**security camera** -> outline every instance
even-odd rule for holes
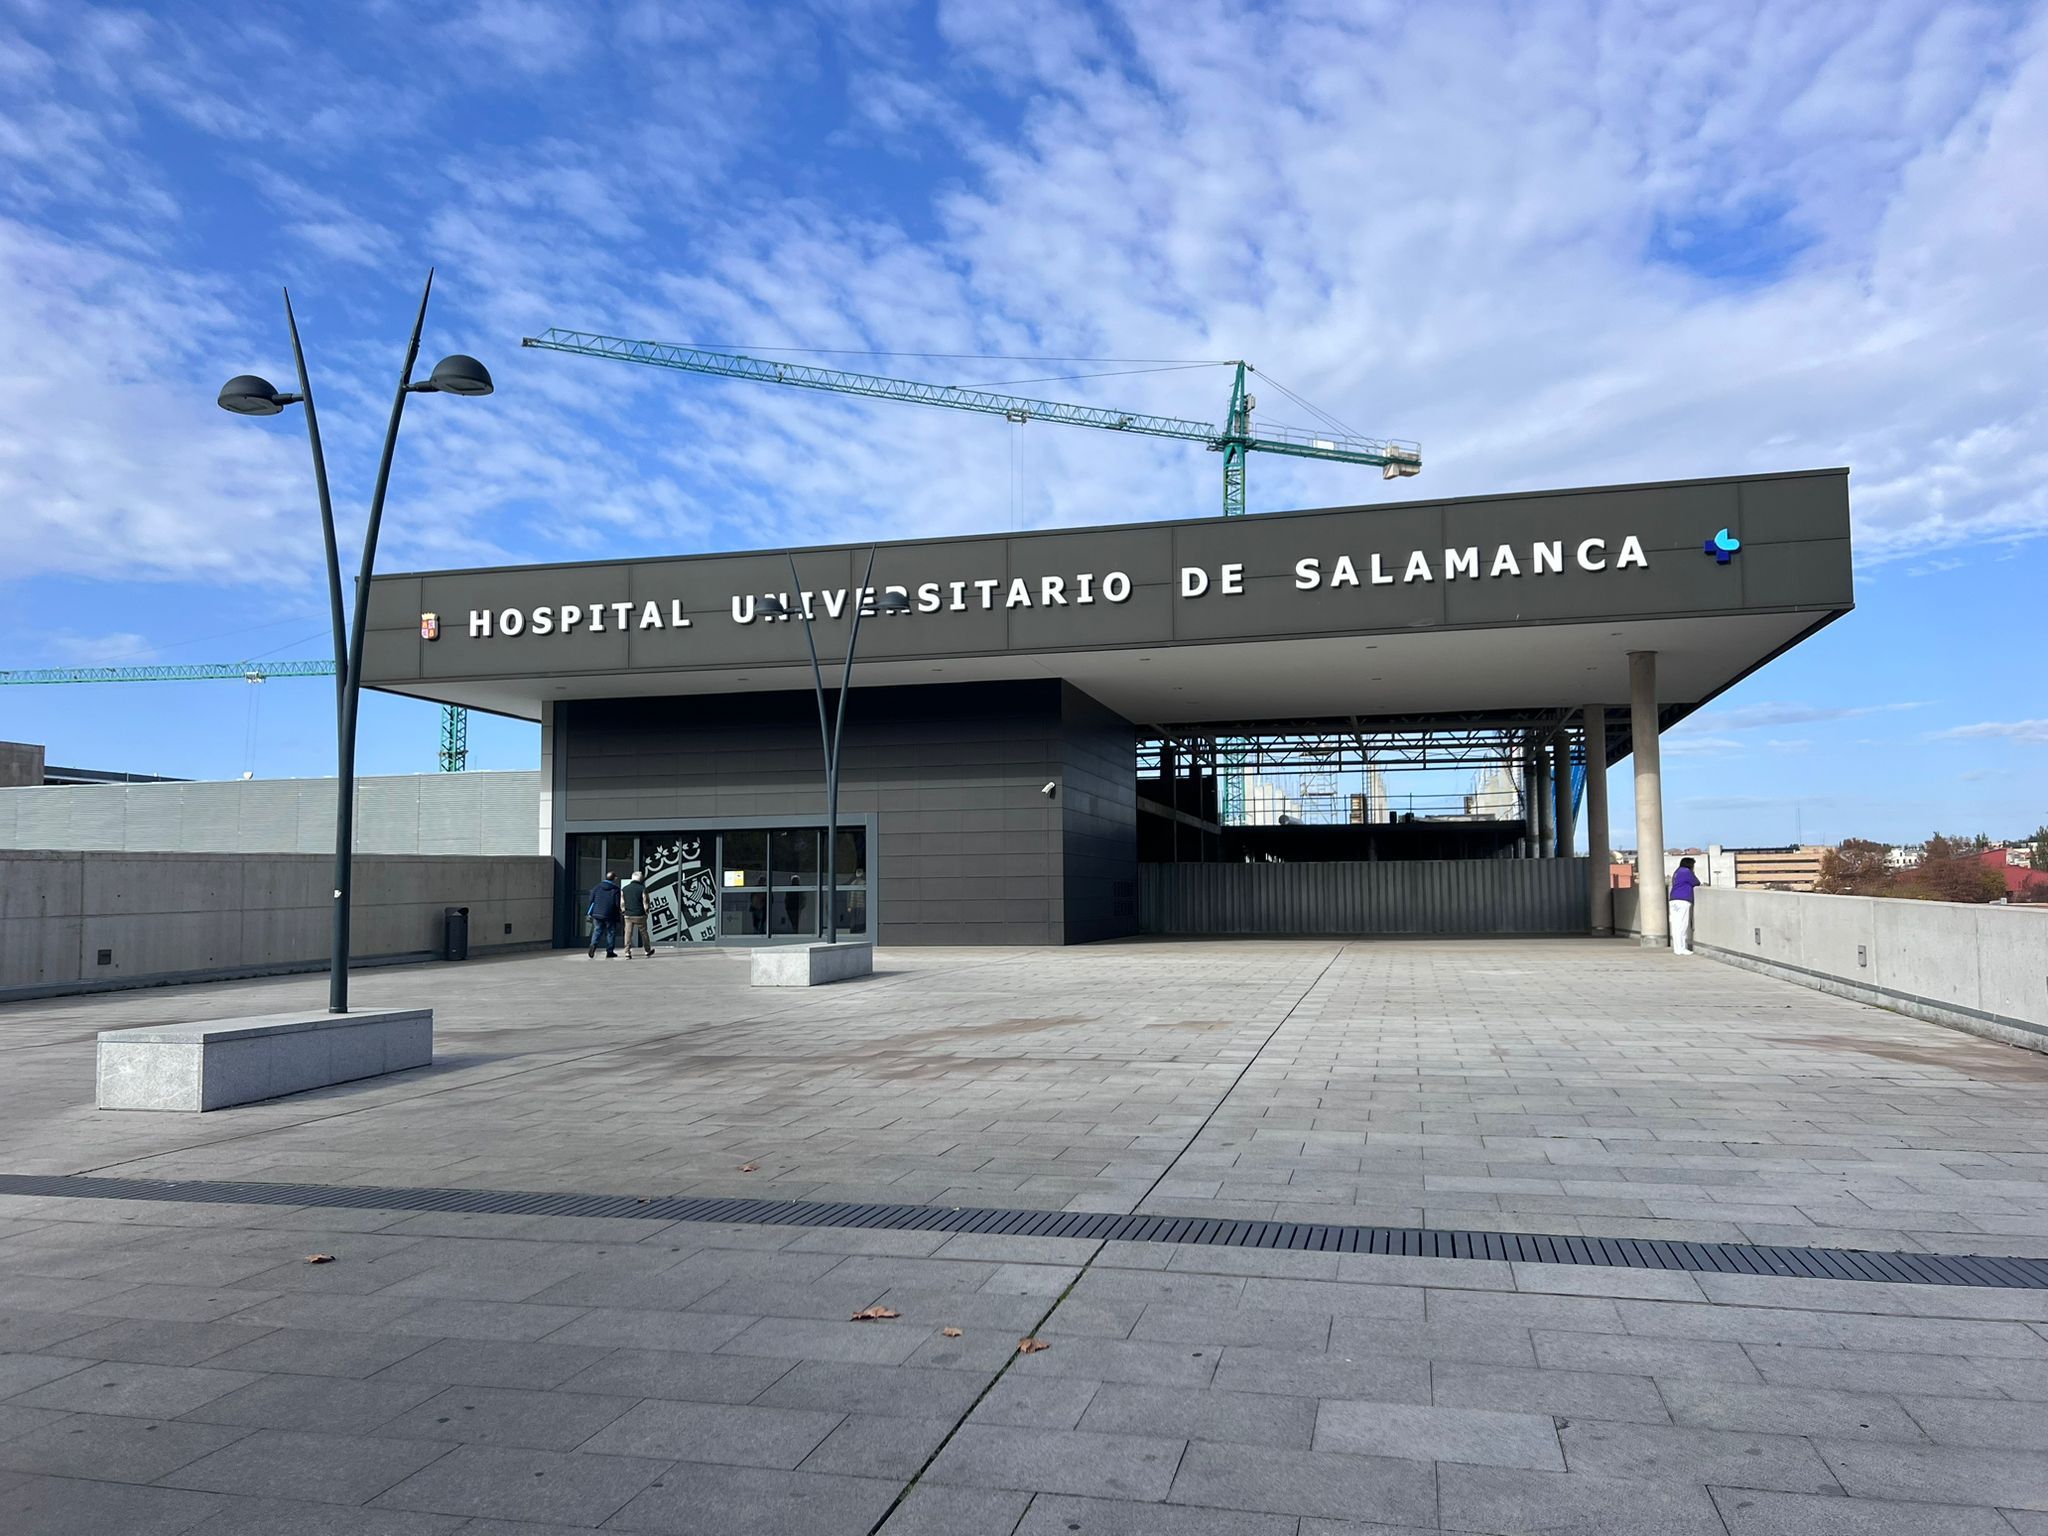
[[[1055,781],[1049,781],[1040,788],[1040,793],[1049,799],[1055,797],[1057,790],[1057,785]]]

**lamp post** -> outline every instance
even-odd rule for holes
[[[769,619],[791,618],[803,623],[812,668],[826,775],[825,892],[824,935],[827,943],[837,942],[836,881],[836,846],[839,755],[851,672],[862,615],[869,610],[866,600],[871,593],[876,550],[871,547],[863,582],[853,595],[853,614],[834,719],[829,724],[825,688],[811,623],[814,616],[806,599],[793,554],[787,555],[797,607],[793,611],[772,595],[763,598],[756,611]],[[895,613],[909,611],[910,603],[902,592],[890,592],[876,597],[873,611]]]
[[[367,608],[377,542],[399,425],[409,393],[443,393],[479,397],[493,393],[494,385],[486,366],[471,356],[453,353],[437,364],[427,380],[412,380],[434,276],[430,270],[413,326],[389,419],[366,525],[351,620],[344,624],[340,565],[330,491],[307,367],[287,289],[285,303],[299,389],[297,393],[281,392],[260,376],[245,374],[230,379],[219,392],[218,405],[232,413],[247,416],[276,416],[289,404],[304,404],[322,523],[336,667],[338,777],[329,1012],[347,1013],[356,739]]]

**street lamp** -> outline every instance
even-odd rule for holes
[[[259,375],[245,374],[232,377],[221,389],[217,403],[231,414],[272,417],[291,404],[304,404],[322,522],[336,668],[338,781],[329,1012],[347,1013],[356,739],[367,608],[381,518],[404,404],[409,393],[444,393],[474,397],[494,392],[490,372],[476,358],[454,353],[437,364],[427,380],[412,380],[433,279],[431,268],[411,334],[390,415],[366,526],[351,621],[345,624],[337,540],[324,456],[306,363],[288,291],[284,298],[299,388],[297,393],[281,392]]]
[[[793,618],[803,623],[813,674],[826,776],[825,940],[833,944],[837,938],[836,846],[839,752],[843,734],[846,701],[861,619],[865,612],[903,613],[910,610],[909,598],[900,591],[891,591],[874,598],[872,610],[860,599],[871,592],[875,551],[871,548],[863,581],[856,594],[834,721],[829,727],[825,689],[811,622],[814,616],[804,597],[804,589],[792,554],[787,555],[797,607],[791,610],[777,597],[765,596],[757,606],[757,614],[768,619]]]

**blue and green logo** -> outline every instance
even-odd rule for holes
[[[1714,556],[1718,564],[1727,565],[1731,560],[1733,555],[1741,546],[1740,540],[1725,527],[1703,543],[1703,552]]]

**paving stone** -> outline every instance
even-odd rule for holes
[[[1082,1376],[1092,1380],[1191,1387],[1206,1385],[1216,1371],[1217,1361],[1225,1352],[1212,1347],[1195,1348],[1168,1342],[1083,1339],[1057,1343],[1048,1349],[1019,1359],[1016,1368],[1031,1374]],[[1007,1341],[1004,1358],[1015,1348],[1015,1341]]]
[[[210,1367],[252,1371],[354,1377],[367,1377],[430,1346],[430,1341],[419,1337],[368,1333],[286,1328],[273,1331],[254,1341],[228,1350],[206,1362]]]
[[[1340,1317],[1333,1322],[1329,1346],[1332,1353],[1395,1355],[1499,1365],[1533,1365],[1537,1363],[1529,1329],[1514,1325],[1413,1322]]]
[[[88,1359],[180,1366],[211,1363],[218,1354],[268,1335],[269,1329],[225,1322],[180,1322],[146,1319],[116,1322],[62,1342],[61,1351]],[[0,1395],[4,1395],[5,1367],[0,1363]]]
[[[78,1413],[0,1443],[0,1469],[44,1476],[99,1479],[127,1483],[151,1483],[177,1468],[222,1448],[248,1433],[246,1429],[142,1418]]]
[[[1539,1330],[1534,1335],[1536,1363],[1545,1369],[1606,1372],[1680,1379],[1713,1379],[1756,1383],[1762,1380],[1757,1367],[1739,1345],[1725,1342],[1655,1339],[1627,1336]]]
[[[2014,1527],[1989,1508],[1885,1501],[1752,1490],[1718,1488],[1711,1491],[1730,1536],[1938,1536],[2013,1536]],[[2025,1527],[2018,1527],[2022,1536],[2030,1536]]]
[[[1011,1536],[1033,1496],[1018,1491],[943,1487],[920,1483],[910,1491],[878,1531],[877,1536]]]
[[[390,1380],[368,1381],[345,1378],[278,1375],[259,1379],[186,1413],[185,1420],[260,1428],[356,1434],[369,1433],[433,1396],[437,1389],[430,1383]]]
[[[1082,1378],[1027,1375],[1018,1370],[1005,1373],[974,1405],[970,1421],[981,1424],[1068,1430],[1077,1427],[1084,1410],[1105,1385]]]
[[[1691,1380],[1662,1382],[1661,1393],[1673,1419],[1681,1424],[1714,1429],[1888,1440],[1923,1441],[1928,1438],[1896,1399],[1875,1394]],[[1971,1401],[1989,1409],[2001,1406],[1977,1400],[1928,1399],[1943,1402]],[[2048,1449],[2048,1436],[2035,1448]]]
[[[652,1350],[621,1349],[609,1352],[583,1370],[559,1383],[563,1391],[685,1401],[746,1403],[752,1401],[790,1372],[796,1362],[759,1357]]]
[[[57,1343],[107,1326],[105,1317],[17,1310],[10,1304],[5,1311],[0,1311],[0,1353],[25,1353],[48,1350]]]
[[[1466,1408],[1341,1401],[1323,1401],[1315,1421],[1313,1447],[1316,1451],[1558,1471],[1566,1470],[1557,1430],[1552,1416]]]
[[[786,1318],[764,1318],[750,1324],[744,1319],[732,1319],[740,1326],[715,1347],[723,1353],[900,1366],[938,1331],[934,1327],[888,1322],[858,1324]],[[639,1341],[629,1337],[614,1342],[630,1343]]]
[[[1422,1404],[1429,1403],[1431,1362],[1423,1359],[1331,1352],[1321,1353],[1232,1347],[1224,1351],[1213,1381],[1218,1390]]]
[[[737,1405],[718,1405],[652,1400],[639,1404],[585,1442],[584,1448],[593,1453],[789,1469],[798,1466],[841,1421],[842,1413]]]
[[[223,1503],[217,1496],[160,1488],[47,1476],[20,1479],[0,1486],[0,1527],[11,1536],[79,1536],[83,1533],[116,1533],[120,1536],[183,1536]]]
[[[50,1354],[0,1354],[0,1399],[8,1398],[65,1377],[88,1367],[88,1361],[94,1356],[65,1356]]]
[[[1773,1385],[1834,1389],[1856,1392],[2001,1397],[2007,1390],[1985,1363],[1927,1355],[1864,1352],[1788,1346],[1758,1350],[1753,1357],[1761,1379]],[[1676,1374],[1659,1370],[1659,1376]]]
[[[1433,1288],[1426,1293],[1426,1317],[1430,1323],[1460,1327],[1568,1330],[1612,1334],[1626,1331],[1617,1302],[1603,1297]]]
[[[389,1436],[562,1450],[575,1449],[635,1406],[635,1398],[564,1391],[544,1392],[513,1389],[464,1386],[446,1389],[385,1423],[378,1433]]]
[[[612,1308],[589,1309],[546,1332],[547,1341],[552,1344],[710,1352],[747,1330],[752,1318],[719,1314]],[[799,1352],[784,1350],[785,1357]]]
[[[1702,1301],[1708,1299],[1697,1278],[1691,1274],[1582,1266],[1516,1262],[1510,1266],[1517,1292],[1681,1301]]]
[[[1439,1361],[1432,1366],[1433,1402],[1439,1406],[1647,1423],[1667,1423],[1670,1418],[1657,1384],[1648,1378],[1598,1372],[1485,1366]]]
[[[374,1499],[376,1507],[588,1526],[600,1525],[663,1474],[669,1463],[662,1460],[501,1447],[436,1444],[433,1448],[446,1454]]]
[[[216,1399],[257,1379],[250,1373],[197,1367],[182,1367],[120,1362],[101,1362],[86,1370],[70,1373],[11,1398],[13,1405],[105,1414],[172,1417]]]
[[[1425,1292],[1419,1287],[1289,1278],[1253,1277],[1247,1278],[1241,1298],[1242,1306],[1276,1312],[1296,1311],[1329,1316],[1344,1316],[1421,1321],[1425,1310]],[[1342,1256],[1314,1255],[1333,1258]]]
[[[1152,1500],[1165,1498],[1186,1445],[1181,1439],[969,1424],[961,1426],[924,1475],[932,1483],[1077,1494],[1098,1497]]]
[[[361,1508],[283,1499],[220,1496],[221,1508],[187,1532],[184,1536],[444,1536],[460,1529],[468,1536],[475,1536],[474,1527],[460,1517]],[[540,1527],[521,1527],[526,1536],[548,1536]]]
[[[702,1533],[716,1532],[721,1536],[838,1536],[870,1530],[895,1500],[901,1488],[894,1480],[683,1463],[667,1471],[656,1486],[643,1491],[605,1525],[608,1530]]]
[[[401,1358],[377,1373],[377,1379],[433,1381],[445,1385],[500,1386],[543,1390],[554,1388],[608,1356],[608,1348],[538,1341],[441,1340]]]
[[[1195,1507],[1042,1495],[1035,1499],[1014,1536],[1294,1536],[1295,1522],[1289,1517],[1200,1509]]]
[[[1484,1532],[1491,1536],[1642,1536],[1727,1536],[1707,1489],[1679,1482],[1622,1480],[1572,1473],[1562,1474],[1447,1464],[1438,1470],[1439,1522],[1446,1531]]]
[[[953,1429],[955,1419],[916,1418],[850,1413],[801,1464],[804,1471],[891,1478],[906,1482],[916,1475]]]
[[[1839,1486],[1808,1441],[1797,1437],[1674,1426],[1623,1424],[1584,1420],[1571,1422],[1559,1433],[1570,1471],[1604,1477],[1665,1480],[1810,1493],[1834,1493]]]
[[[1332,1320],[1318,1313],[1268,1311],[1245,1306],[1228,1309],[1192,1308],[1155,1304],[1146,1306],[1131,1334],[1135,1339],[1321,1351],[1328,1346]]]
[[[1096,1390],[1077,1423],[1080,1429],[1105,1433],[1139,1434],[1309,1449],[1315,1431],[1316,1404],[1313,1398],[1214,1390],[1193,1393],[1171,1389],[1105,1384]]]
[[[954,1419],[965,1413],[981,1393],[985,1384],[950,1371],[912,1367],[880,1367],[809,1361],[796,1365],[752,1400],[764,1406],[900,1417],[942,1417]]]
[[[1814,1444],[1845,1491],[1856,1497],[1983,1505],[2048,1511],[2048,1454],[2012,1449],[1973,1449],[1943,1445],[1925,1446],[1820,1440]]]
[[[283,1487],[314,1502],[362,1504],[447,1453],[443,1443],[367,1436],[258,1429],[160,1479],[168,1485],[213,1492],[264,1495]]]
[[[1436,1518],[1435,1472],[1428,1462],[1319,1452],[1191,1442],[1171,1485],[1170,1502],[1205,1507],[1351,1519],[1425,1526]]]

